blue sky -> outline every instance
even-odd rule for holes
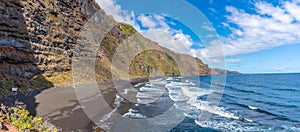
[[[300,64],[298,56],[300,56],[300,1],[294,0],[287,1],[257,0],[205,0],[201,1],[197,0],[165,0],[161,1],[157,0],[97,0],[101,7],[107,14],[111,15],[118,21],[128,23],[134,26],[141,34],[165,47],[167,47],[177,52],[182,53],[189,54],[199,58],[212,67],[219,67],[237,71],[244,73],[261,73],[294,72],[300,72]],[[226,67],[220,65],[226,62]]]

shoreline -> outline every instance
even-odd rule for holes
[[[60,129],[64,131],[77,130],[87,131],[91,131],[95,125],[94,122],[89,119],[84,111],[81,107],[76,96],[75,89],[71,86],[64,86],[62,87],[55,87],[33,90],[31,92],[8,96],[0,99],[0,103],[2,103],[7,106],[14,106],[16,102],[16,104],[23,106],[25,105],[27,110],[28,110],[32,116],[38,116],[42,117],[47,120],[52,124],[53,124]],[[118,92],[115,88],[112,82],[98,82],[98,87],[101,83],[101,87],[98,88],[106,102],[109,102],[111,108],[114,109],[114,101]],[[145,83],[150,80],[147,78],[136,78],[130,80],[131,84],[135,85],[139,83]]]

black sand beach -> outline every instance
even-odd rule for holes
[[[63,131],[69,131],[73,130],[80,131],[93,131],[93,127],[95,126],[94,122],[87,116],[84,110],[80,104],[76,95],[76,89],[72,86],[68,86],[64,87],[54,87],[47,89],[41,90],[37,90],[27,94],[20,94],[0,99],[0,103],[2,103],[8,106],[12,106],[16,104],[26,105],[26,109],[28,109],[33,116],[39,116],[43,117]],[[99,95],[101,91],[101,95],[96,96],[102,96],[112,109],[114,108],[114,101],[118,92],[114,86],[112,82],[98,83]],[[128,102],[127,104],[122,104],[122,110],[118,110],[119,114],[123,114],[129,110],[132,106],[132,103]],[[135,79],[131,80],[131,84],[135,85],[139,83],[144,83],[149,80],[145,78]],[[93,99],[89,103],[93,105]],[[84,86],[88,89],[88,85]]]

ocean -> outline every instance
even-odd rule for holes
[[[196,77],[172,77],[161,79],[156,79],[144,84],[136,84],[134,88],[126,89],[115,98],[115,108],[112,112],[107,114],[97,125],[107,130],[116,131],[170,131],[174,132],[181,131],[236,131],[300,131],[300,74],[238,74],[236,75],[226,75],[226,84],[224,85],[212,82],[212,76]],[[215,91],[211,90],[212,85],[214,87],[224,88],[223,92],[219,92],[221,98],[218,105],[213,105],[206,99]],[[131,102],[122,97],[125,96],[136,96],[136,102]],[[116,118],[117,113],[121,114],[123,118]],[[207,119],[200,117],[209,115]]]

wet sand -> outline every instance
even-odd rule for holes
[[[4,99],[0,99],[0,103],[3,103],[7,105],[13,105],[15,99],[19,100],[19,102],[26,104],[27,109],[34,115],[40,116],[45,118],[51,123],[62,129],[62,131],[69,131],[73,130],[80,131],[92,131],[95,125],[93,121],[88,117],[94,117],[99,119],[101,115],[93,114],[93,111],[89,112],[92,114],[88,116],[85,112],[86,109],[82,105],[77,99],[82,99],[83,104],[90,108],[95,107],[95,109],[101,109],[97,107],[105,106],[99,103],[108,103],[111,108],[104,108],[106,112],[114,108],[114,102],[116,95],[118,92],[115,87],[113,83],[98,83],[98,89],[92,88],[96,86],[89,85],[85,85],[81,88],[75,90],[75,88],[71,86],[65,87],[55,87],[40,91],[35,91],[30,94],[24,95],[20,94],[20,95],[8,97]],[[148,81],[148,79],[142,79],[135,79],[131,80],[131,84],[134,85],[140,83],[144,83]],[[98,102],[100,95],[106,102]],[[84,102],[85,99],[81,98],[86,96],[89,101]],[[80,92],[80,97],[77,97],[76,92]],[[126,106],[123,111],[126,112],[127,110]],[[90,96],[92,92],[95,97]],[[128,105],[128,110],[130,107]]]

